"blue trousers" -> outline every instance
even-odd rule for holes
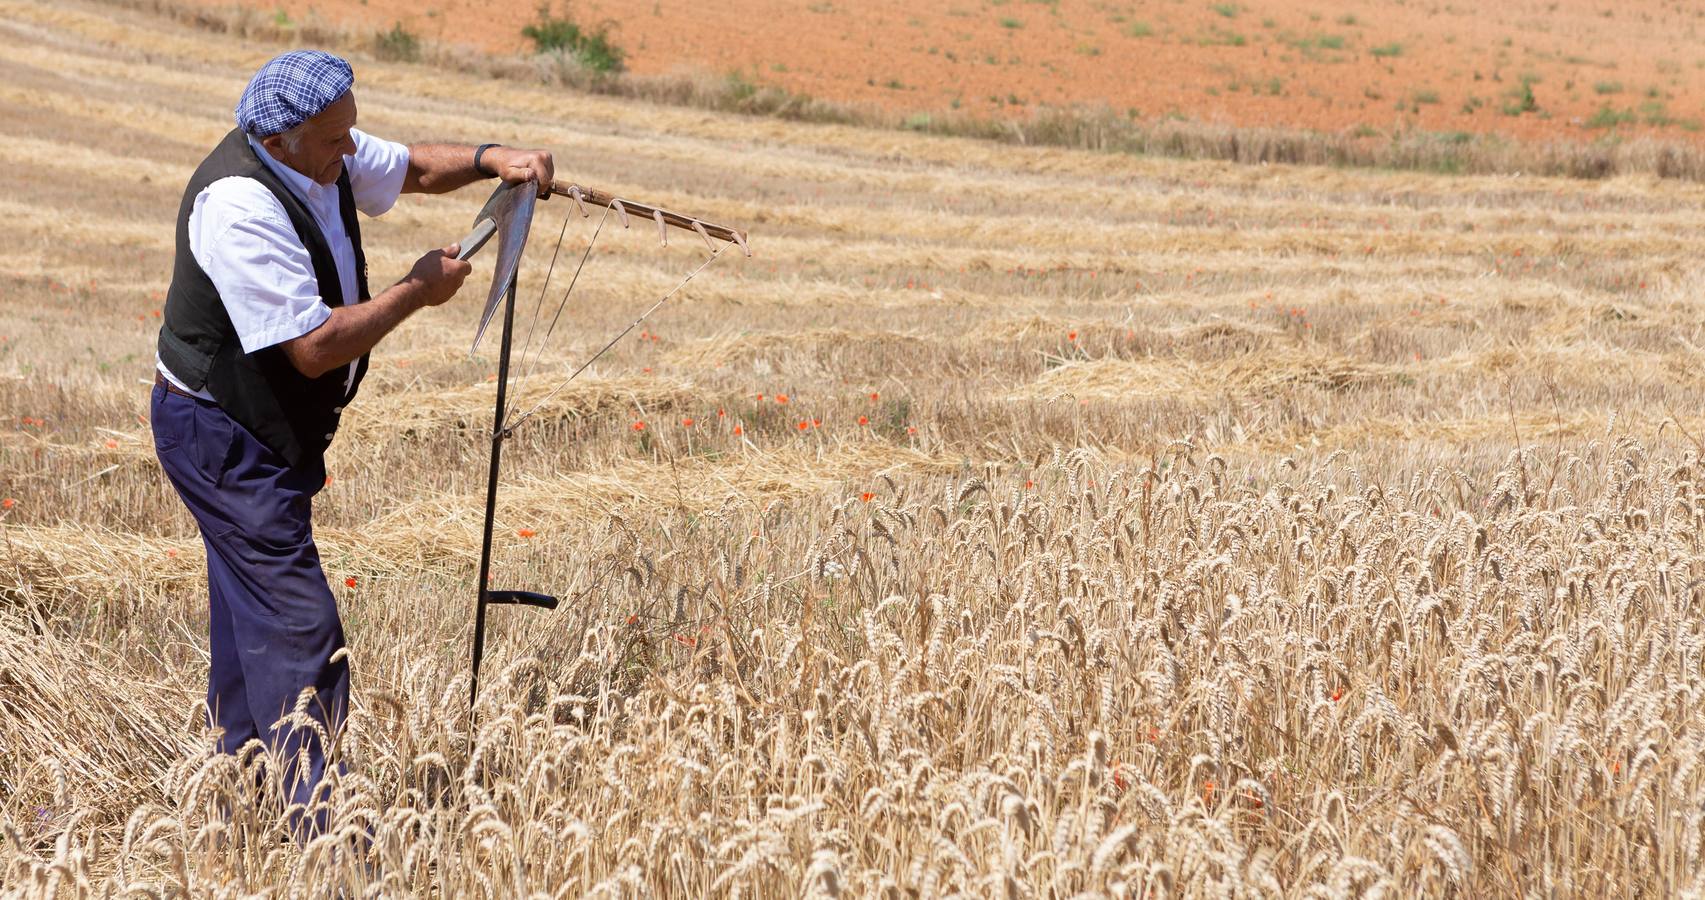
[[[278,750],[287,802],[308,803],[326,771],[326,749],[314,727],[279,722],[295,708],[305,688],[314,691],[305,710],[332,736],[341,727],[347,707],[349,671],[346,661],[330,659],[345,643],[340,615],[324,574],[311,529],[311,499],[326,483],[323,460],[294,468],[216,405],[154,386],[150,413],[157,454],[165,473],[196,520],[206,547],[209,588],[209,642],[211,662],[207,700],[211,724],[222,731],[218,749],[232,754],[254,739]]]

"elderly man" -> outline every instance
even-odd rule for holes
[[[259,738],[280,752],[288,801],[308,803],[326,768],[325,752],[313,723],[287,717],[310,690],[306,712],[334,734],[346,710],[349,677],[342,625],[311,534],[311,500],[327,481],[323,456],[364,375],[369,351],[415,310],[444,303],[454,295],[471,269],[453,245],[424,254],[402,280],[370,297],[357,210],[375,217],[389,210],[402,192],[444,193],[483,178],[538,182],[543,197],[554,173],[550,153],[497,146],[400,145],[359,132],[350,64],[326,53],[298,51],[276,57],[254,74],[235,110],[237,125],[202,162],[189,181],[176,222],[176,258],[158,343],[158,372],[151,405],[156,455],[201,529],[209,572],[211,665],[207,703],[225,753]]]

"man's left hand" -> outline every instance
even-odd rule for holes
[[[536,181],[540,199],[548,198],[554,177],[554,160],[549,150],[530,150],[499,146],[488,149],[481,159],[482,164],[506,183]]]

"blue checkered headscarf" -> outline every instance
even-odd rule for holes
[[[299,50],[282,54],[263,65],[250,80],[235,110],[237,126],[252,137],[261,138],[288,131],[323,111],[351,88],[354,81],[353,70],[345,60],[324,52]]]

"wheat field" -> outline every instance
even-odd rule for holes
[[[349,632],[355,688],[328,833],[298,847],[246,758],[212,756],[204,721],[206,601],[200,539],[154,461],[145,406],[179,193],[257,64],[279,51],[98,4],[0,1],[0,205],[11,227],[0,282],[0,884],[6,896],[585,896],[1657,896],[1705,889],[1705,611],[1704,324],[1698,303],[1705,186],[1640,178],[1596,182],[1190,163],[771,121],[635,104],[356,58],[362,127],[395,140],[498,141],[553,149],[561,175],[751,230],[754,258],[724,257],[570,387],[545,399],[569,371],[703,259],[702,243],[608,225],[517,404],[543,404],[507,447],[493,585],[559,593],[557,612],[494,607],[479,711],[469,719],[466,674],[496,356],[467,354],[489,267],[451,304],[419,314],[383,344],[334,450],[316,514],[319,544]],[[406,199],[364,230],[376,288],[467,229],[484,189]],[[522,341],[568,204],[542,204],[521,283]],[[584,250],[595,221],[571,218],[563,256]]]

